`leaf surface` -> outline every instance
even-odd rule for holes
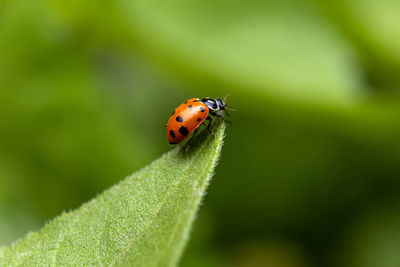
[[[201,132],[194,140],[188,152],[183,144],[167,153],[144,168],[125,179],[73,212],[65,213],[55,219],[48,224],[38,233],[31,233],[11,246],[0,248],[0,265],[13,266],[19,265],[28,266],[85,266],[89,265],[104,266],[176,266],[189,235],[189,231],[200,203],[218,160],[222,147],[225,125],[220,123],[215,130],[215,138],[210,136],[206,131]]]

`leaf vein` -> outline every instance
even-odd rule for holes
[[[102,200],[103,204],[106,204],[106,211],[105,215],[103,228],[99,235],[99,237],[97,245],[97,251],[96,255],[98,258],[101,265],[102,266],[104,266],[104,264],[103,260],[101,256],[101,247],[100,249],[101,238],[105,232],[106,230],[107,222],[109,215],[110,211],[110,207],[105,202],[103,197]]]
[[[53,261],[53,266],[56,266],[57,259],[58,253],[60,246],[60,245],[63,241],[64,240],[66,235],[68,231],[68,227],[65,227],[65,230],[67,231],[61,231],[59,237],[57,241],[55,251],[54,249],[54,254],[53,258],[54,262]],[[77,216],[75,215],[73,219],[69,225],[69,226],[74,224],[76,220],[79,216]]]
[[[157,216],[167,202],[170,196],[176,191],[178,187],[184,179],[185,175],[183,174],[190,168],[194,162],[196,158],[194,155],[193,157],[187,166],[182,172],[182,174],[177,183],[168,192],[163,200],[160,204],[155,213],[144,226],[137,236],[133,238],[133,239],[123,252],[121,252],[118,256],[110,265],[110,266],[114,266],[120,261],[121,257],[125,255],[132,247],[137,240],[139,240],[144,233],[150,226],[151,224]],[[199,155],[206,146],[205,143],[198,152]]]

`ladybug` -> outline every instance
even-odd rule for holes
[[[228,95],[223,100],[219,99],[207,98],[200,99],[198,98],[192,98],[186,101],[176,108],[173,113],[168,122],[166,131],[169,144],[176,144],[182,141],[193,132],[195,131],[195,135],[199,126],[207,119],[209,122],[207,129],[212,136],[214,136],[210,129],[211,124],[213,120],[212,116],[215,117],[221,117],[224,121],[231,122],[225,119],[224,114],[230,115],[225,110],[233,110],[224,103],[229,95]]]

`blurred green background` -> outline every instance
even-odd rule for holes
[[[44,223],[62,212],[76,208],[118,181],[170,149],[165,136],[165,124],[173,108],[191,97],[224,97],[228,92],[231,96],[228,103],[237,110],[231,117],[233,124],[228,128],[222,157],[194,227],[192,236],[181,262],[181,266],[294,267],[332,266],[373,267],[400,266],[400,1],[392,0],[304,0],[262,1],[226,0],[156,1],[150,0],[52,1],[0,0],[0,244],[8,245],[29,231],[40,229]]]

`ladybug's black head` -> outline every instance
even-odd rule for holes
[[[226,106],[224,102],[220,99],[204,98],[200,101],[203,102],[210,110],[215,111],[224,110]]]
[[[226,105],[224,101],[220,99],[216,99],[216,101],[218,105],[220,110],[224,110],[226,107]]]

